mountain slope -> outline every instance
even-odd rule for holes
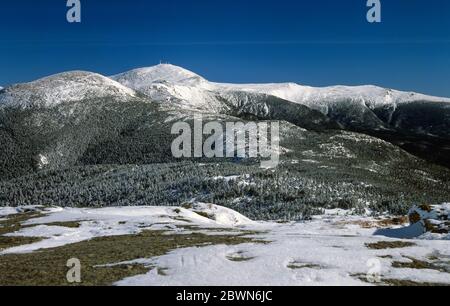
[[[181,84],[195,86],[202,84],[207,85],[207,81],[198,75],[190,71],[183,68],[167,64],[163,64],[151,67],[134,69],[134,70],[113,76],[111,78],[127,86],[141,91],[145,91],[145,88],[151,84],[156,83],[162,83]]]
[[[450,98],[435,97],[412,92],[405,92],[374,86],[334,86],[319,88],[304,86],[293,83],[265,84],[231,84],[210,82],[196,74],[183,68],[168,64],[163,64],[146,68],[141,68],[113,76],[111,78],[128,87],[147,93],[156,84],[163,84],[174,87],[173,95],[180,99],[191,100],[195,97],[181,90],[177,91],[175,86],[194,87],[198,90],[221,92],[233,92],[237,91],[248,92],[271,95],[282,99],[305,105],[318,110],[326,114],[330,105],[344,101],[348,101],[361,104],[373,109],[385,106],[396,106],[400,104],[418,101],[441,102],[450,103]]]
[[[432,128],[436,125],[450,127],[450,99],[429,96],[411,92],[405,92],[373,86],[338,86],[319,88],[298,85],[293,83],[271,84],[226,84],[210,82],[196,74],[177,66],[164,64],[152,67],[138,69],[111,77],[124,85],[139,91],[160,102],[172,102],[182,107],[186,107],[221,111],[221,101],[217,101],[216,96],[229,97],[224,100],[239,100],[242,104],[250,100],[251,105],[255,103],[255,99],[244,98],[248,95],[272,96],[280,99],[279,104],[288,101],[303,105],[318,111],[348,128],[357,130],[368,129],[410,129],[394,118],[410,117],[416,106],[428,113],[428,119],[417,122],[410,120],[406,125],[416,125],[415,132],[428,131],[439,136],[450,136],[450,129]],[[446,114],[439,117],[439,111]],[[438,124],[432,119],[438,119]]]
[[[285,120],[305,128],[342,128],[375,136],[391,142],[421,157],[450,167],[450,99],[430,96],[411,92],[405,92],[373,86],[337,86],[317,88],[290,83],[274,84],[227,84],[210,82],[196,74],[176,66],[164,64],[153,67],[138,69],[112,77],[119,82],[143,93],[152,99],[166,105],[230,115],[279,120]],[[304,107],[293,110],[293,103]],[[311,120],[312,117],[319,118],[321,113],[323,117],[319,120]]]
[[[379,139],[350,131],[343,131],[335,128],[362,122],[374,131],[386,121],[383,114],[378,114],[361,104],[360,108],[352,107],[352,102],[342,103],[334,115],[323,113],[316,109],[268,94],[237,89],[217,89],[217,85],[172,66],[163,75],[160,68],[139,70],[139,90],[130,89],[108,78],[93,73],[73,72],[57,75],[30,83],[8,87],[0,92],[0,144],[0,206],[34,204],[69,206],[178,205],[193,199],[227,206],[256,219],[303,219],[326,208],[352,208],[361,211],[369,207],[375,211],[401,213],[413,202],[445,202],[450,196],[450,170],[428,163],[409,154],[398,147]],[[181,121],[193,125],[195,115],[202,115],[205,123],[209,121],[230,122],[250,120],[280,120],[281,159],[279,167],[271,171],[260,168],[260,159],[175,159],[171,152],[172,141],[178,136],[170,134],[173,123]],[[402,122],[398,115],[390,117],[391,122]],[[197,93],[200,100],[192,99],[192,93]],[[365,111],[363,121],[359,116]]]
[[[164,64],[152,67],[137,69],[111,77],[112,79],[145,95],[151,100],[160,102],[165,107],[177,107],[216,114],[220,114],[248,118],[257,118],[267,120],[284,120],[295,124],[303,128],[314,129],[339,128],[338,125],[321,113],[306,106],[297,104],[265,93],[227,90],[218,90],[217,86],[194,73],[177,66]]]
[[[94,73],[79,71],[72,71],[59,74],[48,77],[29,83],[13,85],[6,88],[0,92],[0,107],[10,106],[26,108],[39,107],[53,107],[65,102],[81,101],[87,98],[101,98],[112,97],[125,100],[136,96],[135,91],[124,86],[106,77]]]
[[[417,101],[446,102],[450,103],[450,99],[430,96],[412,92],[405,92],[373,86],[335,86],[319,88],[298,85],[294,83],[270,84],[243,84],[239,85],[235,84],[225,84],[215,83],[216,86],[225,90],[234,90],[239,89],[244,91],[257,92],[261,92],[279,97],[283,99],[310,106],[326,113],[328,105],[345,100],[349,100],[355,103],[362,103],[371,109],[387,105],[395,105]]]

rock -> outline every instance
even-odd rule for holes
[[[450,230],[450,222],[449,218],[450,208],[450,204],[446,204],[438,205],[426,205],[416,206],[411,209],[408,215],[411,225],[415,224],[420,223],[423,229],[423,233],[444,234],[449,234]]]

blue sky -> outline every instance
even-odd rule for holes
[[[405,90],[410,90],[450,97],[450,0],[382,0],[382,24],[369,24],[366,20],[366,0],[225,0],[127,0],[82,0],[82,24],[69,24],[66,20],[66,0],[15,1],[5,0],[0,3],[0,85],[26,81],[58,72],[77,69],[93,71],[108,75],[125,71],[133,68],[153,65],[162,60],[190,69],[213,81],[230,82],[277,82],[290,81],[313,86],[373,84]]]

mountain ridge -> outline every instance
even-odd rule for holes
[[[413,156],[397,145],[341,127],[338,122],[352,126],[365,127],[374,131],[386,124],[382,119],[390,114],[377,114],[361,103],[355,105],[344,100],[326,115],[318,110],[259,91],[245,91],[238,88],[215,90],[213,84],[198,76],[172,66],[168,74],[151,74],[151,84],[146,83],[146,74],[156,69],[137,70],[143,90],[133,90],[109,78],[90,72],[69,72],[27,83],[10,86],[0,92],[0,144],[0,206],[32,205],[87,206],[147,205],[180,205],[194,198],[210,203],[223,205],[259,219],[278,219],[295,220],[307,217],[325,208],[370,209],[380,212],[403,213],[410,203],[441,202],[448,200],[450,193],[450,170]],[[272,172],[261,168],[260,159],[175,159],[170,148],[177,135],[170,134],[173,124],[181,121],[193,126],[199,114],[206,121],[221,122],[275,120],[280,123],[280,165]],[[394,113],[391,122],[411,124],[425,112],[413,108],[403,113]],[[244,177],[244,182],[215,179],[237,175]],[[431,122],[442,121],[441,129],[446,131],[444,117],[430,117]],[[443,115],[438,102],[436,113]]]
[[[402,134],[428,138],[433,142],[440,142],[437,138],[443,138],[450,143],[450,98],[438,97],[412,92],[406,92],[372,85],[356,86],[341,86],[317,87],[305,86],[294,83],[244,84],[217,83],[211,82],[195,73],[180,67],[168,64],[161,64],[156,66],[132,70],[112,77],[113,79],[142,93],[155,101],[165,104],[174,104],[182,108],[193,108],[205,111],[212,110],[218,112],[224,112],[221,106],[245,101],[244,108],[261,109],[261,101],[267,96],[278,98],[278,104],[286,108],[286,101],[305,106],[312,110],[320,112],[342,128],[358,132],[368,133],[375,136],[385,136],[384,130]],[[134,77],[136,71],[139,75],[138,83]],[[261,113],[251,113],[258,118]],[[444,150],[448,147],[447,143],[442,145]],[[387,137],[383,139],[390,141],[392,137]],[[395,144],[404,144],[402,140]],[[271,119],[286,119],[283,117]],[[447,164],[450,166],[450,157]],[[421,144],[417,149],[421,150]]]
[[[411,102],[425,100],[444,102],[450,103],[450,98],[440,97],[411,92],[401,91],[372,85],[352,86],[341,85],[322,87],[318,87],[306,86],[291,82],[285,83],[260,83],[240,84],[211,82],[197,74],[181,67],[169,64],[159,64],[161,65],[135,69],[115,75],[111,76],[111,78],[132,88],[137,90],[155,83],[162,81],[170,83],[174,85],[196,85],[205,90],[246,91],[264,93],[298,103],[306,103],[308,99],[327,99],[334,96],[334,99],[345,98],[364,99],[377,97],[378,99],[372,105],[381,105],[398,102]],[[139,74],[139,83],[133,83],[133,75]],[[194,78],[197,82],[191,82]]]
[[[161,64],[156,66],[136,69],[113,76],[109,78],[93,72],[74,71],[57,74],[31,82],[9,86],[0,91],[0,109],[5,107],[34,108],[53,108],[63,104],[83,101],[87,103],[94,100],[111,100],[118,103],[131,102],[137,99],[144,103],[155,103],[162,108],[194,111],[217,116],[224,115],[242,119],[271,120],[285,121],[309,130],[318,130],[341,129],[370,135],[392,143],[419,157],[450,167],[450,99],[388,89],[370,85],[353,87],[345,86],[337,86],[318,88],[299,85],[294,83],[266,84],[232,84],[211,82],[195,73],[180,67],[168,64]],[[74,107],[85,107],[79,106],[59,108],[69,114],[74,111]]]

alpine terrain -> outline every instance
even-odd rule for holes
[[[445,167],[446,159],[421,158],[424,151],[427,156],[446,155],[450,115],[450,99],[433,97],[370,86],[315,88],[292,84],[240,85],[213,83],[194,73],[173,65],[163,64],[154,67],[137,69],[108,78],[94,73],[78,71],[62,73],[29,83],[9,86],[0,91],[0,136],[2,145],[0,152],[0,206],[36,205],[79,206],[180,205],[193,199],[228,206],[252,218],[294,220],[303,219],[326,208],[370,209],[376,211],[406,212],[412,203],[448,201],[450,192],[450,170]],[[281,165],[273,170],[260,169],[257,159],[174,159],[171,152],[171,144],[176,135],[171,135],[171,126],[178,121],[192,122],[195,114],[201,114],[205,121],[276,120],[281,122]],[[417,152],[408,141],[413,141],[423,151]]]
[[[141,68],[108,77],[93,72],[71,71],[0,89],[0,285],[66,285],[67,259],[76,256],[83,264],[83,285],[333,285],[337,284],[424,285],[450,284],[448,258],[450,251],[448,229],[449,204],[431,205],[450,202],[450,99],[372,86],[339,86],[316,88],[292,83],[278,84],[233,84],[215,83],[181,67],[163,64],[152,67]],[[178,135],[172,134],[173,124],[183,122],[193,126],[200,115],[204,122],[280,122],[280,164],[272,169],[261,168],[261,158],[174,158],[170,147]],[[379,269],[375,279],[366,271],[375,264]]]

